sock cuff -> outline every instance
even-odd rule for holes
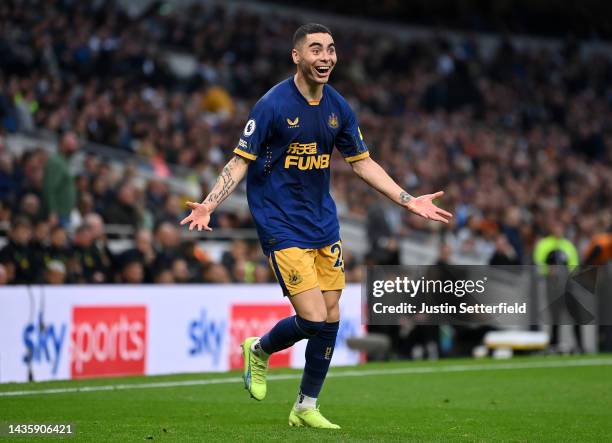
[[[317,322],[312,321],[304,319],[298,315],[294,315],[295,323],[300,330],[307,336],[312,337],[317,335],[324,327],[326,323],[325,321]]]
[[[337,322],[325,322],[324,328],[322,329],[329,331],[337,331],[339,328],[340,321],[335,321]]]

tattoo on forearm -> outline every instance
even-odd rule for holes
[[[232,172],[236,165],[236,157],[233,157],[223,169],[214,186],[211,192],[206,199],[205,202],[214,204],[215,206],[221,203],[233,190],[237,183],[232,176]]]
[[[410,202],[410,201],[414,199],[415,198],[403,190],[400,194],[400,201],[402,204],[406,204]]]

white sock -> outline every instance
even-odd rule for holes
[[[312,409],[316,408],[316,404],[317,398],[310,397],[305,395],[300,392],[298,395],[295,405],[296,409]]]
[[[260,339],[258,339],[252,343],[250,348],[252,352],[253,352],[261,358],[268,358],[269,356],[261,347],[260,343]]]

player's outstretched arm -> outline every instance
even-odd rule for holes
[[[369,157],[365,158],[351,163],[354,172],[367,183],[372,187],[399,205],[404,207],[416,214],[425,218],[446,223],[452,218],[452,214],[436,206],[432,201],[445,193],[442,190],[433,194],[428,194],[417,197],[413,197],[400,187],[386,172],[379,164]]]
[[[248,168],[249,160],[235,154],[224,167],[215,184],[211,191],[202,203],[191,202],[187,202],[187,206],[191,209],[191,213],[180,222],[181,225],[189,224],[190,231],[197,227],[198,230],[213,231],[208,225],[210,221],[210,217],[212,213],[220,203],[224,201],[234,190],[238,184],[244,177]]]

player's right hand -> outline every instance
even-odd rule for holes
[[[208,205],[204,203],[188,202],[185,204],[191,209],[191,213],[180,222],[180,226],[189,223],[189,230],[192,231],[196,226],[199,232],[203,229],[206,231],[213,231],[208,225],[210,221],[210,216],[212,211]]]
[[[438,221],[448,224],[453,215],[451,213],[440,208],[433,203],[434,200],[444,195],[444,191],[439,191],[433,194],[428,194],[413,198],[405,206],[414,213],[427,219]]]

